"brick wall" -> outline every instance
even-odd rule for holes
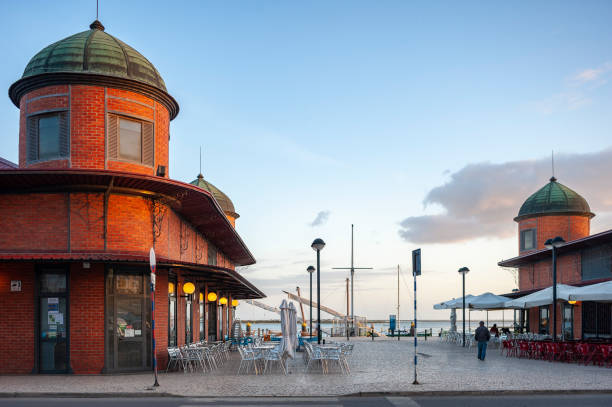
[[[156,348],[156,352],[159,369],[165,369],[167,365],[168,359],[167,347],[168,347],[168,269],[158,269],[156,272],[155,305],[155,326]]]
[[[67,194],[4,194],[0,200],[0,251],[68,251],[68,198]]]
[[[100,373],[104,366],[104,311],[105,298],[104,267],[103,263],[92,263],[89,269],[83,269],[81,262],[71,264],[70,271],[70,362],[73,372],[78,374],[93,373]]]
[[[105,160],[105,111],[104,107],[105,97],[105,92],[103,87],[98,87],[82,85],[72,85],[70,93],[70,117],[71,135],[70,139],[71,168],[103,169]]]
[[[169,134],[169,113],[163,105],[138,93],[105,87],[84,85],[46,86],[24,95],[20,102],[19,160],[20,167],[39,168],[69,168],[108,169],[156,176],[157,165],[166,166],[166,176],[168,176]],[[110,112],[153,122],[155,131],[154,164],[151,168],[143,164],[106,160],[106,112]],[[26,163],[27,141],[26,136],[26,116],[47,110],[64,108],[70,111],[70,159],[54,160],[31,164]]]
[[[0,334],[0,373],[17,373],[24,374],[31,373],[34,367],[34,357],[35,353],[34,344],[35,340],[34,333],[34,313],[35,301],[34,296],[35,288],[34,265],[25,263],[0,263],[0,319],[2,328]],[[10,280],[21,280],[22,286],[21,292],[10,292]]]
[[[552,216],[542,216],[521,220],[518,225],[518,246],[520,254],[524,254],[534,250],[529,250],[520,252],[520,231],[528,229],[536,228],[536,241],[537,245],[535,250],[540,250],[545,248],[544,244],[547,239],[560,236],[567,241],[576,240],[590,235],[590,218],[586,216],[556,216]]]

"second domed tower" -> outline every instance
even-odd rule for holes
[[[219,205],[233,226],[235,227],[235,220],[241,216],[235,211],[233,203],[229,197],[218,188],[209,182],[205,180],[202,174],[200,173],[195,180],[190,183],[191,184],[199,187],[207,191],[212,195]]]
[[[544,244],[547,239],[561,236],[564,240],[569,241],[589,236],[590,232],[590,220],[596,215],[591,210],[586,200],[573,190],[558,182],[556,178],[552,177],[549,183],[530,196],[523,204],[514,220],[519,224],[519,253],[523,254],[530,251],[545,249]]]

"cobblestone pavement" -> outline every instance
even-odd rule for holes
[[[301,352],[289,364],[290,374],[286,376],[277,372],[256,376],[252,374],[236,375],[240,356],[234,352],[231,360],[211,374],[173,372],[160,375],[160,387],[155,390],[147,390],[152,383],[152,374],[98,375],[44,375],[0,376],[0,393],[115,393],[120,394],[149,392],[191,396],[278,396],[341,395],[361,393],[398,392],[519,391],[612,390],[612,368],[510,358],[503,357],[497,349],[488,349],[486,361],[482,362],[477,359],[474,350],[467,350],[455,345],[442,343],[435,338],[427,341],[419,339],[419,385],[413,385],[413,341],[407,338],[399,340],[377,338],[374,342],[361,338],[352,340],[355,345],[353,357],[350,362],[351,375],[336,373],[324,375],[314,367],[310,373],[305,373]]]

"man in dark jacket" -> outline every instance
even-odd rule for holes
[[[484,326],[484,321],[480,321],[479,326],[475,332],[475,339],[478,343],[478,360],[484,361],[486,354],[487,345],[489,340],[490,340],[491,336],[488,329]]]

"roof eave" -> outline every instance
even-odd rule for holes
[[[116,179],[114,185],[120,188],[118,179],[134,180],[142,180],[148,182],[149,188],[158,185],[160,189],[162,185],[190,191],[203,195],[213,206],[217,215],[217,220],[223,221],[223,228],[240,247],[242,253],[238,256],[228,256],[234,264],[240,266],[253,264],[256,262],[254,257],[215,199],[209,192],[195,186],[179,181],[161,177],[107,170],[57,169],[9,169],[0,171],[0,186],[2,186],[2,180],[12,176],[16,177],[30,175],[51,176],[55,175],[63,177],[64,184],[54,184],[60,187],[74,185],[81,187],[84,184],[73,184],[67,183],[71,176],[76,177],[80,176],[103,177],[110,177]],[[30,184],[22,183],[17,187],[10,188],[14,185],[4,186],[3,192],[25,192],[35,188]],[[194,223],[195,228],[199,226]],[[204,235],[206,231],[201,231]],[[224,246],[219,246],[222,250]],[[228,250],[224,252],[228,255]]]
[[[8,91],[9,97],[16,107],[19,107],[21,97],[30,91],[47,86],[76,84],[111,87],[131,91],[142,94],[155,100],[162,104],[168,109],[171,121],[179,114],[179,106],[177,101],[165,90],[151,84],[132,79],[116,76],[84,72],[52,72],[23,77],[15,82],[10,86]]]
[[[549,216],[582,216],[587,217],[591,219],[596,216],[593,212],[571,211],[552,211],[550,212],[531,213],[522,215],[520,214],[513,219],[515,222],[519,222],[523,220],[536,217]]]

